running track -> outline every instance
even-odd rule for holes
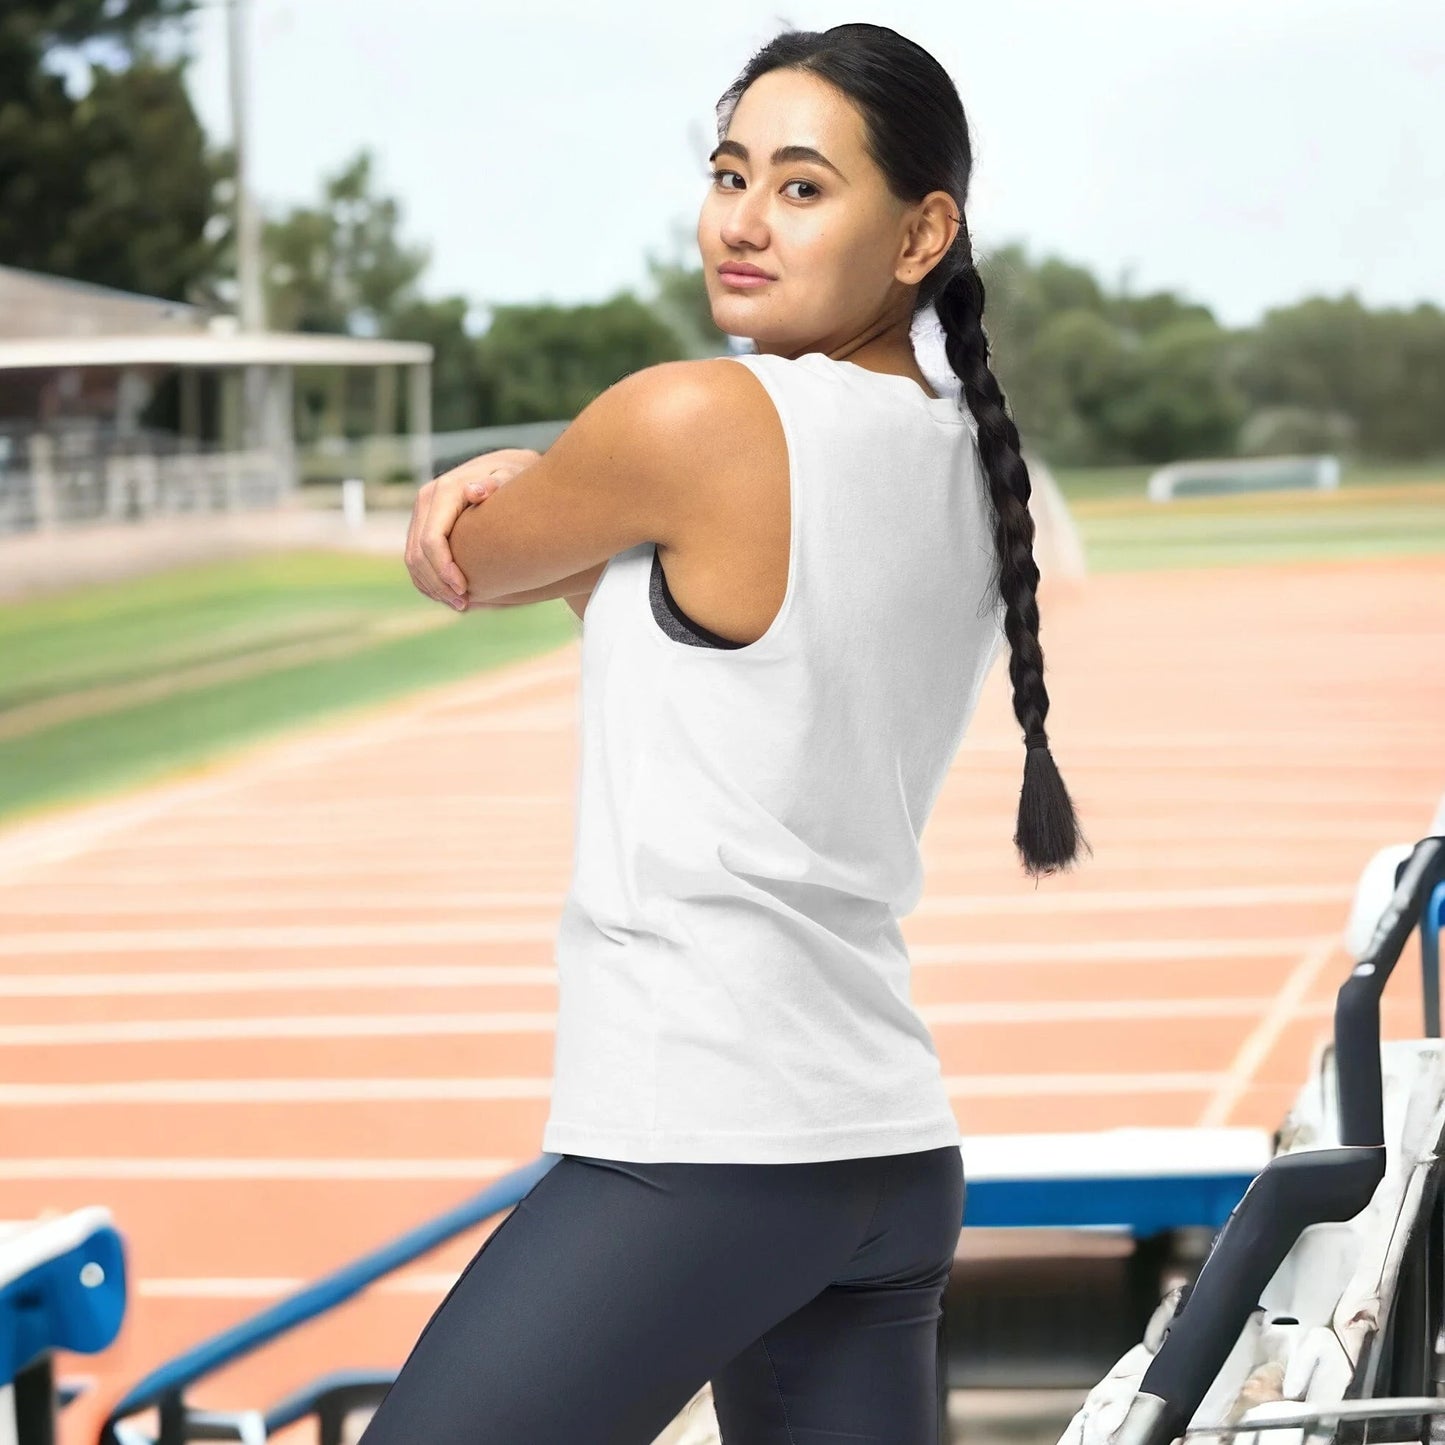
[[[128,1239],[132,1304],[122,1336],[102,1357],[62,1357],[61,1373],[97,1376],[96,1394],[69,1412],[68,1445],[92,1440],[104,1408],[153,1364],[454,1202],[538,1152],[551,1066],[553,931],[570,870],[577,672],[577,646],[263,749],[170,787],[0,832],[0,1218],[106,1202]],[[1348,964],[1339,941],[1358,870],[1377,846],[1418,836],[1445,788],[1445,622],[1426,600],[1445,596],[1445,557],[1095,576],[1083,592],[1041,600],[1052,737],[1096,854],[1079,872],[1034,884],[1021,874],[1009,841],[1025,753],[998,666],[924,838],[928,887],[904,926],[915,963],[915,998],[932,1028],[964,1133],[1195,1124],[1275,1125],[1294,1097]],[[394,1367],[491,1224],[197,1391],[196,1404],[260,1406],[333,1366]],[[1413,939],[1385,1001],[1387,1036],[1419,1031],[1418,949]]]

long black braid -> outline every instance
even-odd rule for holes
[[[988,481],[996,549],[994,583],[1005,607],[1004,626],[1010,649],[1009,669],[1015,715],[1025,735],[1025,768],[1014,841],[1030,874],[1051,874],[1075,862],[1083,842],[1074,806],[1049,748],[1045,726],[1050,704],[1044,681],[1037,590],[1040,574],[1032,553],[1036,526],[1028,505],[1032,488],[1016,425],[1007,412],[1005,397],[989,365],[989,344],[982,324],[985,288],[971,254],[966,229],[960,229],[964,257],[934,300],[944,332],[946,356],[962,383],[963,397],[978,426],[979,452]]]

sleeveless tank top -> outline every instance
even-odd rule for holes
[[[552,1092],[542,1150],[648,1162],[803,1162],[924,1150],[961,1141],[930,1033],[911,1003],[907,948],[898,925],[922,895],[921,835],[1003,639],[1001,605],[989,585],[994,549],[972,417],[950,398],[931,398],[913,381],[812,352],[793,358],[753,353],[728,358],[753,370],[777,411],[786,440],[791,509],[788,575],[782,606],[760,639],[740,645],[697,626],[671,600],[651,541],[616,553],[600,574],[583,617],[574,864],[557,931],[558,1006]],[[659,623],[659,595],[675,623]]]

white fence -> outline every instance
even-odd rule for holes
[[[294,469],[285,455],[262,449],[227,451],[155,432],[122,436],[99,427],[52,432],[34,431],[0,431],[0,534],[57,528],[90,522],[141,520],[152,516],[276,507],[294,488]]]

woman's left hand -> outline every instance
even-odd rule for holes
[[[469,610],[468,581],[452,557],[448,539],[456,520],[467,507],[481,502],[541,456],[531,449],[507,448],[474,457],[420,487],[413,508],[404,550],[405,563],[414,585],[425,595],[461,611]]]

